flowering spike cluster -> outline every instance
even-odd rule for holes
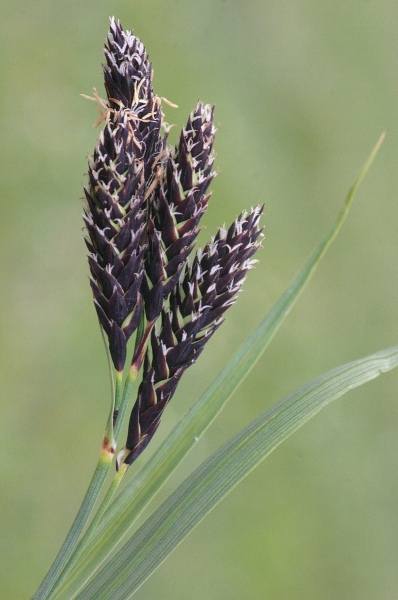
[[[152,69],[141,41],[112,18],[105,46],[106,63],[103,67],[107,100],[99,101],[104,111],[105,124],[89,163],[88,184],[85,189],[86,204],[84,218],[88,235],[87,240],[93,297],[99,320],[108,338],[111,357],[116,370],[122,373],[127,357],[127,342],[134,332],[140,331],[132,361],[133,372],[138,372],[143,361],[142,379],[131,415],[126,446],[119,455],[118,464],[131,464],[151,440],[159,424],[164,409],[172,397],[185,370],[197,360],[207,342],[223,321],[225,312],[234,302],[247,273],[255,262],[252,257],[260,245],[262,231],[259,226],[262,206],[241,214],[228,230],[222,229],[203,250],[198,250],[193,259],[189,258],[200,230],[200,222],[210,199],[209,187],[215,175],[213,146],[215,133],[213,108],[198,101],[175,147],[167,146],[167,126],[163,121],[160,99],[154,93],[152,85]]]
[[[224,320],[224,313],[234,303],[248,271],[256,261],[251,258],[260,246],[262,231],[258,226],[263,207],[256,206],[248,215],[245,211],[237,218],[228,230],[220,229],[211,243],[197,252],[191,265],[186,265],[178,284],[171,294],[168,306],[163,308],[159,328],[152,331],[150,348],[147,353],[144,364],[143,378],[130,419],[126,448],[119,454],[119,462],[123,461],[127,464],[131,464],[145,448],[158,428],[163,410],[172,397],[185,370],[197,360],[207,342]]]

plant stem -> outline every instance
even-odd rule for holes
[[[116,411],[119,409],[122,396],[123,389],[122,384],[122,377],[123,373],[122,371],[120,372],[116,371],[116,377],[115,396],[114,411]]]
[[[110,468],[112,461],[114,452],[110,451],[109,447],[101,449],[100,457],[83,501],[66,538],[51,567],[36,593],[33,595],[31,600],[45,600],[48,596],[54,584],[70,557],[76,545],[77,540],[87,521]]]
[[[131,396],[133,386],[137,373],[134,369],[130,369],[125,385],[124,391],[122,396],[122,372],[116,372],[115,400],[112,404],[104,435],[99,459],[91,481],[79,510],[65,540],[45,578],[31,600],[46,600],[54,590],[60,576],[73,554],[82,531],[87,522],[110,469],[113,459],[116,445]],[[99,509],[100,515],[95,517],[83,539],[87,543],[118,486],[123,475],[118,480],[116,477]],[[113,425],[115,409],[120,406],[115,429]]]
[[[126,379],[123,394],[120,401],[118,408],[117,418],[115,419],[114,430],[114,438],[116,442],[119,437],[120,433],[128,408],[131,399],[134,383],[137,376],[137,371],[130,369]]]
[[[53,586],[50,593],[49,598],[52,598],[55,593],[59,591],[62,593],[62,584],[68,576],[84,551],[92,535],[103,515],[111,500],[118,488],[128,467],[126,464],[122,464],[119,470],[116,474],[112,482],[104,499],[103,500],[87,530],[77,545],[67,564]]]

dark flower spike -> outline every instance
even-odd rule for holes
[[[108,104],[102,104],[106,109],[106,121],[93,157],[89,164],[89,188],[85,190],[87,203],[84,217],[90,239],[87,243],[90,254],[91,285],[99,319],[108,337],[111,356],[116,369],[122,372],[126,359],[126,343],[137,328],[140,318],[142,303],[141,289],[144,256],[147,249],[147,200],[158,183],[155,175],[161,156],[165,154],[166,137],[160,135],[162,116],[159,99],[154,95],[152,87],[152,70],[143,45],[130,31],[126,31],[112,18],[105,48],[106,63],[103,67]]]
[[[119,468],[122,462],[126,465],[132,464],[151,440],[159,425],[163,410],[172,397],[185,370],[197,360],[208,340],[223,322],[225,311],[234,304],[248,271],[257,261],[251,258],[261,245],[262,231],[259,226],[259,222],[263,207],[258,206],[253,208],[249,214],[244,211],[227,230],[221,228],[211,243],[197,252],[191,266],[186,266],[177,286],[170,294],[169,306],[162,310],[161,324],[152,331],[150,346],[145,357],[143,379],[138,391],[138,396],[131,415],[125,448],[119,453],[117,464]]]
[[[122,105],[127,108],[141,104],[145,107],[147,101],[154,97],[152,85],[152,68],[147,56],[145,48],[139,38],[135,36],[132,31],[124,31],[119,21],[117,23],[113,17],[110,20],[110,28],[105,45],[104,53],[108,64],[103,65],[105,84],[109,103],[111,108],[117,109]]]
[[[207,190],[216,173],[212,170],[214,155],[212,151],[215,133],[214,122],[214,109],[209,105],[203,105],[200,101],[189,119],[186,128],[182,130],[179,142],[175,148],[168,148],[158,173],[159,183],[151,198],[151,212],[148,227],[148,252],[146,262],[146,275],[142,288],[146,306],[148,321],[153,321],[160,313],[162,303],[159,299],[167,297],[175,287],[187,258],[193,247],[199,232],[199,222],[206,209],[210,196]]]
[[[111,110],[118,110],[122,107],[130,109],[136,117],[134,125],[144,143],[145,174],[147,188],[153,176],[152,172],[157,162],[158,156],[165,149],[166,137],[161,137],[160,133],[162,122],[161,101],[154,93],[152,85],[152,67],[148,60],[145,48],[141,41],[129,30],[124,31],[121,25],[112,17],[110,21],[110,28],[107,38],[104,51],[107,63],[103,66],[105,87],[107,92],[108,105]]]
[[[95,305],[100,322],[108,337],[111,356],[116,370],[122,372],[126,359],[126,345],[129,338],[136,329],[140,318],[142,300],[140,290],[143,274],[144,253],[146,249],[145,219],[146,215],[144,202],[145,194],[145,170],[144,142],[134,127],[135,117],[128,108],[108,113],[105,126],[96,145],[94,156],[89,159],[89,186],[85,188],[86,204],[84,218],[89,237],[86,241],[89,252],[89,260],[91,275],[91,284]]]

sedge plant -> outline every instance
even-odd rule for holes
[[[175,146],[168,144],[168,128],[162,109],[162,99],[154,93],[152,68],[141,40],[112,18],[105,46],[104,80],[106,100],[95,93],[102,129],[89,165],[85,194],[84,219],[93,300],[108,354],[112,386],[112,400],[100,449],[98,463],[80,509],[59,552],[32,600],[127,600],[192,529],[237,483],[277,446],[329,402],[398,365],[398,346],[343,365],[307,383],[243,428],[191,473],[136,531],[130,532],[138,517],[200,437],[256,363],[309,280],[343,224],[356,191],[383,141],[381,136],[348,195],[334,226],[265,318],[148,461],[128,481],[120,492],[118,488],[130,467],[150,443],[183,375],[198,359],[207,342],[224,322],[225,313],[235,302],[247,274],[255,264],[263,236],[261,224],[263,205],[244,210],[228,228],[222,227],[203,249],[195,247],[202,217],[208,206],[214,172],[214,107],[199,102],[190,115]],[[101,503],[97,501],[113,464],[116,472]],[[129,414],[127,437],[119,444],[122,425]],[[128,356],[128,341],[134,339],[132,356]]]

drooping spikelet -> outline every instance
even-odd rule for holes
[[[197,360],[207,342],[223,321],[223,315],[228,308],[233,305],[247,273],[256,261],[250,259],[260,246],[262,231],[258,226],[263,207],[256,207],[248,214],[244,212],[235,221],[228,230],[221,229],[210,244],[203,251],[198,251],[190,268],[186,267],[179,283],[170,296],[168,308],[163,308],[161,323],[158,329],[152,331],[150,347],[145,357],[143,377],[131,415],[125,449],[119,454],[118,463],[132,464],[151,440],[159,425],[163,411],[173,395],[184,371]]]

